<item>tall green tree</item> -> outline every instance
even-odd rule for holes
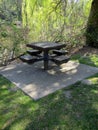
[[[87,25],[86,36],[86,44],[93,47],[97,47],[98,49],[98,0],[93,0],[92,3],[90,12]]]

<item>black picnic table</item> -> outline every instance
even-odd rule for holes
[[[48,63],[50,59],[51,59],[49,55],[49,51],[56,49],[60,49],[66,47],[66,44],[59,43],[49,42],[34,42],[36,43],[32,43],[25,45],[28,47],[38,50],[43,52],[42,60],[44,61],[44,69],[47,70],[48,68]]]

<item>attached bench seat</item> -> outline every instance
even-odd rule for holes
[[[55,57],[51,60],[56,63],[58,65],[65,63],[67,63],[70,59],[70,57],[68,56],[60,55],[62,56]]]
[[[27,50],[27,54],[28,53],[31,55],[36,55],[41,53],[41,51],[37,50],[33,49],[35,50],[31,49],[33,50]]]
[[[29,55],[30,54],[28,54],[20,56],[20,59],[24,62],[26,62],[30,64],[35,62],[37,59],[37,57]]]
[[[55,54],[59,56],[61,55],[65,55],[69,53],[68,52],[67,50],[53,50],[53,54]]]

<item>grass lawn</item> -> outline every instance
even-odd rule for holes
[[[15,86],[10,82],[4,78],[5,77],[0,76],[0,130],[98,130],[98,73],[94,76],[90,77],[90,81],[91,79],[94,84],[92,85],[86,85],[79,82],[65,89],[60,90],[41,99],[37,101],[35,101],[30,98],[21,91],[22,90],[12,91],[12,90]],[[98,67],[98,57],[93,56],[88,58],[89,63],[90,65]],[[83,63],[88,64],[87,60],[83,60],[86,58],[84,56],[84,59],[78,56],[74,56],[73,59],[78,60]],[[90,64],[91,62],[92,60],[93,64]]]
[[[72,60],[76,60],[81,63],[86,64],[91,66],[98,67],[98,55],[94,54],[94,55],[85,56],[77,55],[72,56]]]

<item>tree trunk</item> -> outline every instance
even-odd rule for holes
[[[92,3],[90,13],[88,20],[86,34],[86,44],[93,47],[97,47],[98,49],[98,0],[93,0]]]

